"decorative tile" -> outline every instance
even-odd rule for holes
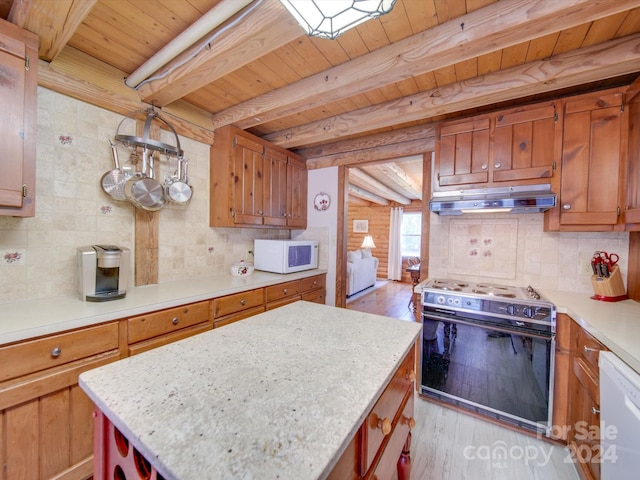
[[[24,265],[26,261],[26,254],[25,250],[21,249],[11,249],[9,250],[5,250],[2,257],[3,263],[11,265]]]

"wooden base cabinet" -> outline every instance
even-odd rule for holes
[[[573,340],[571,355],[571,369],[569,385],[569,416],[567,437],[570,457],[575,461],[580,476],[586,480],[600,480],[600,462],[602,453],[600,443],[599,371],[598,362],[599,352],[608,349],[589,334],[576,323],[572,322],[571,336]]]
[[[120,359],[120,353],[118,348],[119,326],[118,321],[33,340],[25,341],[0,347],[0,463],[2,467],[0,479],[66,479],[73,480],[91,478],[93,471],[93,423],[92,418],[93,404],[78,386],[78,377],[80,373]]]
[[[414,413],[415,368],[416,349],[414,348],[405,357],[386,388],[379,398],[329,476],[329,480],[360,479],[391,479],[396,472],[398,480],[409,480],[411,467],[410,454],[411,431],[415,425]]]

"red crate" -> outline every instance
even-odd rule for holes
[[[109,420],[102,412],[96,409],[94,413],[94,480],[165,480],[155,469]]]

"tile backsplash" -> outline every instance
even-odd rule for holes
[[[103,174],[114,168],[109,143],[124,117],[49,90],[38,87],[38,129],[36,151],[36,216],[32,218],[0,217],[0,303],[71,294],[76,292],[76,250],[78,246],[97,244],[116,244],[134,250],[134,208],[130,203],[115,201],[103,192],[100,183]],[[168,205],[159,211],[159,282],[206,276],[213,273],[226,272],[231,264],[245,258],[248,250],[252,250],[254,238],[289,238],[289,230],[271,230],[210,228],[208,224],[209,146],[180,136],[180,143],[189,164],[189,177],[195,193],[188,206]],[[160,165],[158,180],[162,182],[169,168],[165,163]],[[171,144],[176,143],[172,134],[161,141]]]
[[[431,227],[430,242],[429,276],[433,278],[459,278],[462,274],[471,281],[489,281],[521,286],[531,285],[537,288],[592,293],[590,260],[595,250],[619,253],[620,258],[619,265],[626,284],[629,238],[628,232],[543,232],[543,214],[516,214],[510,215],[478,214],[459,217],[449,217],[430,214]]]

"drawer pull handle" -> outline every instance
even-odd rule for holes
[[[565,203],[562,208],[565,210],[570,210],[571,208],[571,204],[569,203]]]
[[[283,293],[286,294],[287,294],[288,290],[286,287],[284,290],[283,288]]]
[[[389,419],[387,418],[383,418],[385,419],[378,419],[377,426],[382,432],[384,436],[388,435],[391,431],[392,427],[392,425]]]
[[[175,325],[176,325],[180,322],[179,321],[178,317],[174,317],[172,320],[172,324]]]
[[[55,358],[59,357],[60,356],[62,351],[61,348],[57,347],[56,347],[51,350],[51,356]]]
[[[415,381],[416,377],[416,374],[414,370],[410,370],[405,376],[406,379],[412,382]]]
[[[594,352],[599,352],[599,349],[595,348],[593,348],[587,347],[586,344],[583,348],[585,353]]]
[[[246,300],[242,299],[240,302],[240,304],[244,306],[246,304]]]
[[[600,412],[601,411],[594,406],[592,406],[591,409],[592,414],[594,415],[598,415]]]
[[[403,416],[402,421],[404,424],[408,425],[410,430],[411,430],[415,427],[416,423],[415,418],[413,417],[409,417]]]

